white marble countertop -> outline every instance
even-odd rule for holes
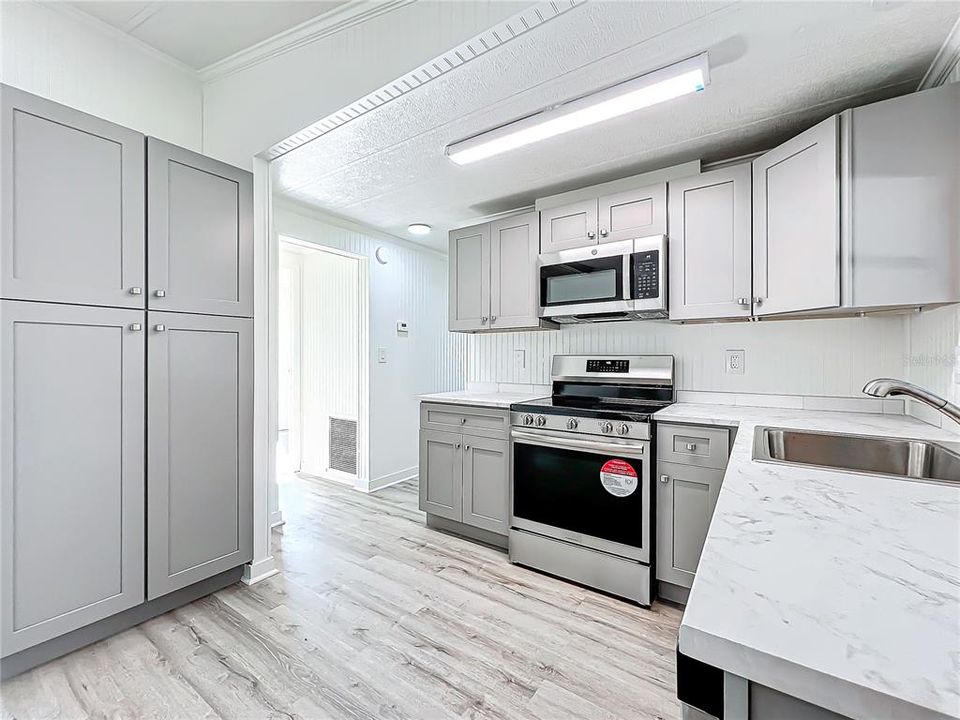
[[[655,414],[660,421],[737,425],[739,429],[680,629],[679,646],[685,654],[851,718],[869,720],[960,718],[960,488],[892,478],[757,462],[751,459],[756,425],[958,441],[959,437],[907,417],[895,416],[677,403]]]
[[[421,401],[488,407],[507,408],[512,404],[526,401],[537,398],[544,397],[544,393],[528,393],[481,391],[455,391],[451,392],[427,394],[418,396]]]

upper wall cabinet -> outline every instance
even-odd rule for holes
[[[245,317],[253,315],[253,281],[252,174],[196,153],[150,138],[147,147],[147,191],[149,258],[149,309]]]
[[[0,293],[3,298],[136,308],[144,307],[144,137],[139,133],[7,86],[0,86],[0,165],[2,169],[2,251],[0,255]]]
[[[592,245],[666,233],[667,219],[666,194],[666,183],[653,185],[575,202],[567,205],[542,210],[540,214],[541,253],[547,254]]]
[[[670,269],[670,319],[675,320],[750,317],[752,304],[751,164],[745,164],[707,172],[698,176],[669,182]]]
[[[841,224],[843,256],[841,282],[844,306],[862,309],[880,307],[941,304],[960,301],[960,83],[953,84],[853,109],[841,115],[841,150],[843,187]]]
[[[753,217],[754,315],[769,315],[836,307],[840,305],[840,219],[839,210],[840,188],[838,141],[839,129],[838,116],[833,116],[753,161]]]
[[[538,212],[530,212],[489,223],[455,230],[450,233],[449,260],[449,296],[450,330],[472,332],[487,330],[512,330],[545,327],[539,316],[538,275],[537,269],[539,242]]]

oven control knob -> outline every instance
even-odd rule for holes
[[[621,424],[617,429],[617,434],[622,436],[628,434],[630,427],[626,424]]]
[[[573,418],[567,420],[566,427],[570,430],[576,430],[579,424],[577,420]]]
[[[542,427],[547,424],[546,423],[547,421],[545,417],[541,415],[542,416],[537,416],[536,421],[536,426],[538,427]]]
[[[534,421],[533,416],[529,414],[527,414],[523,416],[523,424],[526,425],[532,425]]]
[[[602,433],[608,434],[613,432],[613,427],[612,423],[608,422],[602,422],[600,425],[600,429]]]

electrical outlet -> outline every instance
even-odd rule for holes
[[[726,350],[725,361],[725,372],[728,374],[744,374],[745,358],[745,350]]]
[[[384,364],[387,363],[387,351],[385,347],[377,347],[377,357],[378,363]]]
[[[514,349],[514,366],[516,370],[521,371],[525,370],[525,350],[521,349]]]

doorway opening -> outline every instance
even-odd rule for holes
[[[366,402],[368,326],[368,258],[291,237],[279,236],[278,327],[278,405],[277,470],[281,508],[283,504],[283,484],[298,473],[328,479],[359,488],[367,486],[366,456],[368,424]]]

